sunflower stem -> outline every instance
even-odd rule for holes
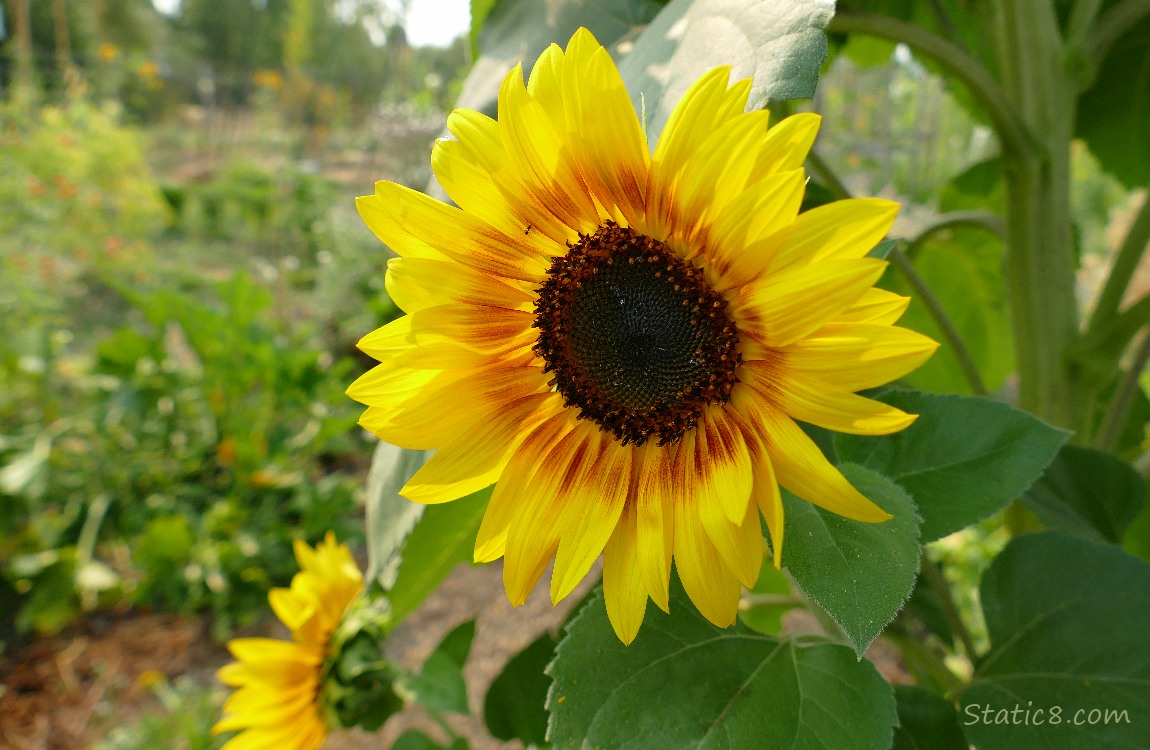
[[[939,601],[943,615],[952,631],[959,637],[967,658],[973,665],[977,656],[977,652],[971,635],[963,620],[955,602],[951,589],[940,568],[929,557],[925,551],[921,554],[920,569],[922,576]]]
[[[987,396],[988,391],[970,352],[953,323],[925,281],[918,273],[909,258],[901,249],[897,247],[890,252],[889,258],[911,286],[937,325],[956,357],[963,375],[974,395]]]
[[[1096,70],[1113,45],[1134,25],[1150,14],[1150,0],[1122,0],[1100,16],[1094,25],[1090,39],[1091,57]]]
[[[999,66],[1004,89],[1031,138],[1025,148],[1004,139],[1002,157],[1006,196],[1007,252],[1004,265],[1016,354],[1020,407],[1057,426],[1078,427],[1080,413],[1088,413],[1091,404],[1082,395],[1087,386],[1070,354],[1079,341],[1070,204],[1070,149],[1076,113],[1076,81],[1062,41],[1054,6],[1047,0],[997,0],[993,2]]]
[[[1001,240],[1005,240],[1006,234],[1006,226],[1002,218],[995,214],[984,211],[954,211],[943,214],[919,233],[916,237],[908,242],[906,254],[911,260],[915,260],[929,239],[939,232],[960,227],[968,227],[984,230]]]
[[[954,673],[930,647],[919,639],[910,635],[894,632],[889,630],[882,634],[896,646],[921,686],[932,686],[948,697],[958,693],[965,685],[964,681]]]
[[[1134,272],[1141,260],[1150,241],[1150,188],[1148,188],[1141,207],[1120,246],[1114,262],[1090,319],[1089,330],[1091,335],[1095,334],[1104,326],[1116,317]]]
[[[1096,440],[1096,447],[1101,450],[1112,451],[1116,448],[1122,429],[1125,425],[1139,387],[1139,380],[1150,359],[1150,330],[1143,337],[1129,369],[1125,373],[1109,405]]]
[[[807,161],[811,169],[820,179],[836,199],[848,199],[852,197],[849,190],[834,171],[816,151],[812,150],[808,153]]]

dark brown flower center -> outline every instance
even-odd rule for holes
[[[697,423],[707,405],[727,402],[737,380],[735,371],[740,362],[737,330],[726,314],[726,300],[711,288],[700,269],[674,255],[664,243],[608,221],[592,235],[582,235],[564,256],[553,258],[547,278],[538,290],[534,326],[541,331],[534,351],[546,362],[545,372],[555,373],[551,383],[570,407],[580,408],[579,416],[593,421],[624,443],[642,444],[653,434],[662,446],[677,440]]]

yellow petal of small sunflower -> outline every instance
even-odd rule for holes
[[[213,734],[241,730],[223,746],[227,748],[275,748],[279,750],[314,750],[321,745],[328,729],[322,717],[323,708],[322,673],[332,636],[349,605],[363,590],[363,579],[347,546],[338,544],[331,532],[314,549],[297,540],[294,550],[301,569],[293,579],[290,589],[276,589],[268,596],[275,611],[292,633],[293,641],[258,638],[234,638],[227,646],[236,660],[218,670],[217,676],[224,684],[238,688],[224,703],[222,718],[212,727]]]
[[[765,519],[777,567],[782,559],[784,527],[780,484],[810,502],[855,520],[879,523],[890,516],[858,492],[803,433],[795,419],[862,434],[881,434],[905,427],[914,417],[854,394],[904,375],[931,355],[935,342],[893,326],[909,300],[873,287],[886,263],[865,256],[891,226],[897,205],[877,199],[842,201],[800,214],[806,157],[820,125],[818,115],[800,114],[768,127],[767,112],[745,112],[751,82],[729,82],[729,69],[717,68],[693,83],[670,118],[652,153],[611,56],[583,29],[563,48],[553,44],[537,61],[526,84],[518,66],[501,82],[498,119],[459,109],[447,119],[453,139],[436,144],[432,166],[457,209],[388,182],[359,202],[365,222],[402,257],[392,262],[387,285],[406,316],[365,337],[359,346],[383,363],[348,390],[368,407],[360,423],[396,445],[438,450],[401,492],[420,503],[445,502],[495,483],[476,541],[475,561],[504,560],[504,584],[512,605],[522,604],[553,558],[552,599],[568,596],[602,553],[607,612],[620,639],[628,643],[638,632],[648,598],[667,609],[672,564],[699,612],[720,626],[734,622],[741,585],[753,584],[764,552],[759,519]]]

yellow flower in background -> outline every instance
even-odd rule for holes
[[[347,547],[337,543],[332,533],[313,549],[297,539],[293,549],[302,570],[294,576],[289,589],[273,589],[268,596],[274,612],[292,634],[292,642],[262,638],[234,638],[227,646],[237,660],[221,668],[216,675],[224,683],[237,689],[224,704],[224,716],[213,728],[213,733],[243,730],[224,746],[225,750],[265,747],[286,750],[313,750],[322,744],[328,729],[323,713],[322,676],[332,637],[348,607],[363,590],[363,578]]]
[[[720,627],[734,623],[741,585],[754,585],[764,553],[759,514],[766,519],[777,566],[784,543],[780,484],[811,503],[858,521],[881,522],[890,516],[855,490],[796,424],[796,420],[843,432],[876,435],[902,430],[915,416],[853,393],[897,379],[923,362],[937,346],[932,340],[893,325],[910,300],[873,287],[887,263],[866,256],[894,222],[897,204],[877,199],[845,200],[798,214],[806,179],[802,166],[820,123],[816,114],[795,115],[768,129],[767,111],[745,112],[750,80],[728,85],[729,68],[711,70],[686,92],[652,153],[615,65],[590,33],[580,29],[565,51],[553,44],[536,63],[525,87],[519,66],[502,81],[497,120],[461,109],[447,119],[453,139],[437,142],[432,159],[435,175],[458,209],[391,182],[382,182],[357,204],[366,223],[399,257],[388,262],[387,291],[407,315],[366,336],[358,346],[381,363],[351,386],[348,394],[368,406],[360,422],[386,442],[437,452],[400,492],[414,501],[439,504],[496,484],[476,541],[475,560],[504,559],[504,583],[512,605],[522,604],[554,556],[550,595],[555,602],[569,594],[603,554],[603,587],[609,616],[619,638],[630,643],[640,627],[648,597],[666,611],[672,560],[687,593],[703,615]]]
[[[100,60],[106,62],[110,62],[119,58],[120,54],[120,48],[115,44],[108,42],[104,42],[99,45],[97,52]]]

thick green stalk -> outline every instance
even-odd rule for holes
[[[1070,350],[1076,339],[1078,322],[1074,288],[1074,265],[1069,198],[1070,147],[1076,111],[1075,86],[1064,64],[1063,49],[1053,4],[1050,0],[997,0],[996,9],[997,40],[1003,87],[1038,149],[1015,149],[1003,141],[1003,159],[1007,198],[1007,243],[1006,273],[1017,359],[1020,407],[1063,427],[1078,426],[1078,411],[1083,405],[1075,392]]]

